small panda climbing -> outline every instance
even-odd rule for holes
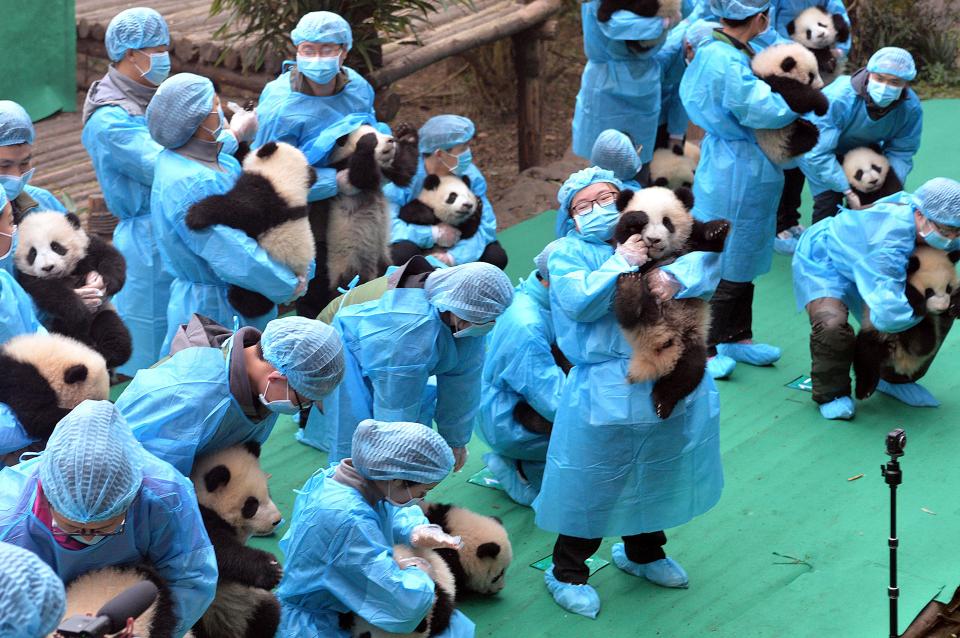
[[[442,223],[452,226],[459,230],[461,239],[468,239],[476,234],[480,226],[482,215],[482,201],[470,189],[471,180],[468,176],[458,177],[454,175],[439,176],[430,174],[424,180],[422,189],[417,198],[404,205],[398,213],[399,219],[410,224],[431,226]]]
[[[671,189],[684,188],[692,189],[700,154],[700,147],[690,142],[685,142],[682,147],[678,146],[671,148],[659,148],[654,151],[650,166],[650,184],[654,186],[660,186]]]
[[[844,61],[835,57],[833,50],[837,44],[849,41],[850,37],[849,25],[841,14],[831,14],[822,6],[810,6],[802,11],[786,25],[787,32],[791,39],[809,49],[815,55],[821,77],[825,85],[829,85],[838,76],[844,73]]]
[[[802,114],[812,112],[818,115],[825,115],[829,107],[828,99],[821,90],[824,84],[820,76],[815,55],[800,44],[789,43],[770,46],[754,56],[750,66],[755,74],[769,85],[773,91],[781,96],[795,113]],[[780,129],[759,129],[755,131],[758,144],[770,160],[776,164],[782,164],[813,149],[819,140],[819,128],[807,119],[800,118]]]
[[[859,198],[861,206],[865,207],[887,196],[894,194],[903,190],[903,186],[895,172],[891,170],[891,165],[878,146],[865,146],[852,149],[846,152],[841,159],[841,165],[852,190]]]
[[[36,212],[25,217],[19,225],[19,242],[13,257],[20,283],[33,299],[42,314],[42,321],[48,330],[74,338],[89,345],[103,355],[108,367],[112,369],[126,362],[132,354],[132,341],[130,333],[111,304],[105,302],[93,313],[74,290],[85,286],[88,274],[97,273],[104,280],[106,297],[114,295],[125,284],[125,262],[123,257],[112,245],[83,231],[79,218],[72,213]]]

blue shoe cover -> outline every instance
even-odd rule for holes
[[[782,237],[779,235],[791,233],[789,231],[784,231],[775,237],[774,244],[774,251],[779,254],[788,255],[794,254],[798,244],[798,237],[791,234],[787,237]]]
[[[594,619],[596,618],[600,610],[600,599],[595,589],[588,584],[580,585],[558,581],[553,575],[553,565],[544,573],[544,579],[547,587],[557,604],[568,611]]]
[[[717,350],[719,354],[727,356],[738,362],[756,366],[767,366],[772,364],[779,360],[781,356],[781,352],[780,348],[772,345],[759,343],[722,343],[717,345]]]
[[[915,407],[939,407],[940,403],[929,391],[922,386],[916,383],[894,384],[881,379],[877,387],[878,391],[888,395],[908,405]]]
[[[688,588],[688,576],[681,566],[672,559],[667,558],[644,564],[636,563],[627,558],[623,542],[612,545],[612,558],[618,568],[634,576],[642,577],[659,586],[671,588]]]
[[[515,462],[491,452],[482,456],[492,475],[498,480],[501,486],[510,498],[521,505],[530,506],[538,494],[538,490],[529,483],[523,480],[516,467]]]
[[[736,367],[736,361],[729,357],[719,354],[715,356],[708,358],[706,367],[707,371],[713,379],[720,379],[727,378]]]
[[[826,419],[835,420],[849,420],[853,418],[856,412],[854,400],[848,396],[843,396],[821,405],[819,407],[821,415]]]

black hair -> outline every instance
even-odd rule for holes
[[[769,9],[767,9],[751,16],[741,19],[720,18],[720,21],[726,26],[737,28],[744,26],[752,20],[758,15],[765,15],[769,18]]]

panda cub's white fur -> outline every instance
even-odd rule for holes
[[[110,387],[108,370],[104,358],[97,352],[76,340],[65,336],[49,333],[51,334],[30,334],[20,335],[3,344],[2,349],[3,354],[17,361],[33,366],[47,382],[57,395],[59,408],[72,409],[85,400],[108,400]],[[80,382],[66,383],[65,379],[68,369],[83,365],[87,371],[86,377]]]
[[[803,84],[807,84],[816,89],[822,88],[824,84],[820,76],[815,57],[807,48],[795,43],[786,43],[771,46],[756,54],[751,62],[751,67],[755,74],[761,77],[785,77],[793,79]],[[788,71],[784,71],[781,66],[781,61],[788,57],[793,57],[798,64]]]
[[[18,227],[18,246],[14,256],[15,265],[19,271],[43,279],[63,277],[71,273],[77,264],[86,256],[90,242],[89,236],[84,232],[74,227],[65,215],[59,212],[43,211],[31,213]],[[55,243],[66,249],[63,255],[52,248]],[[30,249],[37,251],[32,264],[28,258]]]
[[[788,27],[788,32],[793,40],[807,48],[815,51],[821,73],[825,84],[830,84],[836,77],[844,72],[845,58],[835,59],[831,50],[839,41],[846,41],[849,37],[849,28],[843,23],[843,33],[838,32],[836,19],[820,6],[811,6],[800,12]],[[843,22],[842,16],[839,21]]]
[[[890,163],[884,155],[868,147],[858,147],[847,152],[844,156],[842,164],[845,175],[854,190],[866,193],[871,193],[883,187],[890,170]]]
[[[690,142],[684,142],[684,155],[678,155],[668,148],[655,149],[650,165],[650,185],[666,187],[672,190],[681,187],[692,188],[700,155],[700,147]]]
[[[439,176],[439,187],[429,190],[423,188],[416,198],[432,209],[437,218],[443,222],[456,227],[464,222],[473,215],[479,205],[479,200],[462,178],[451,175]]]

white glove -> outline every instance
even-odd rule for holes
[[[430,254],[434,257],[448,266],[452,267],[456,265],[456,260],[445,250],[433,250]]]
[[[350,183],[348,175],[349,174],[348,169],[342,169],[337,172],[336,177],[337,188],[339,193],[344,195],[351,196],[355,195],[361,191]]]
[[[469,450],[465,447],[454,447],[452,449],[455,459],[455,464],[454,471],[459,472],[465,464],[469,456]]]
[[[666,301],[673,298],[680,289],[680,285],[674,277],[669,273],[659,268],[656,268],[645,275],[646,282],[651,293],[655,295],[661,301]]]
[[[303,296],[306,292],[308,284],[305,276],[298,276],[297,278],[298,282],[297,286],[291,299],[291,301],[298,299]]]
[[[251,142],[254,138],[258,129],[258,122],[255,110],[245,110],[237,104],[229,101],[228,106],[234,113],[229,123],[229,128],[239,142]]]
[[[102,304],[105,291],[105,283],[101,275],[95,271],[91,271],[86,276],[84,286],[79,288],[75,289],[75,293],[79,296],[90,312],[96,312]]]
[[[414,556],[413,557],[401,558],[396,561],[398,565],[402,570],[412,566],[424,571],[432,580],[434,576],[432,567],[426,559],[420,557]]]
[[[844,193],[847,203],[847,208],[854,210],[861,210],[863,206],[858,195],[851,190],[849,190]]]
[[[431,226],[434,243],[438,246],[445,248],[453,247],[459,240],[461,236],[461,231],[453,226],[445,223],[442,223]]]
[[[439,525],[433,524],[425,524],[414,527],[411,533],[410,540],[411,545],[418,548],[437,549],[443,548],[450,549],[457,549],[461,548],[463,544],[460,536],[452,536],[445,533]]]
[[[616,249],[616,253],[620,255],[632,266],[641,266],[649,260],[647,247],[639,234],[634,234],[628,238],[624,244],[620,244]]]

